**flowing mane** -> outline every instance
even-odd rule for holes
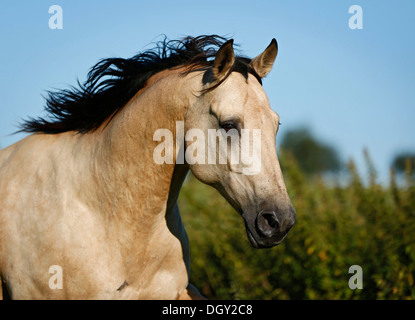
[[[158,42],[155,48],[140,53],[129,59],[119,58],[109,58],[100,60],[96,65],[92,67],[87,76],[87,80],[82,84],[78,80],[78,87],[72,86],[68,89],[52,92],[48,90],[45,109],[49,118],[29,118],[20,125],[20,132],[28,132],[33,133],[38,132],[53,134],[69,131],[76,131],[81,134],[96,130],[103,122],[114,117],[139,90],[144,87],[148,79],[155,74],[164,70],[181,66],[187,67],[187,72],[198,71],[204,71],[208,72],[211,68],[213,59],[221,46],[228,39],[215,35],[194,37],[187,37],[182,40],[170,40],[166,38],[162,41]],[[228,75],[233,71],[241,73],[246,79],[251,72],[261,84],[260,78],[253,68],[249,65],[250,59],[242,56],[237,56],[233,67]],[[214,89],[227,78],[209,89]],[[210,77],[203,77],[208,83]]]

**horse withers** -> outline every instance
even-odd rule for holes
[[[32,119],[23,123],[21,130],[33,134],[0,151],[0,276],[4,294],[13,299],[196,299],[202,296],[189,282],[189,247],[187,235],[180,217],[177,200],[181,186],[189,170],[201,181],[216,188],[241,215],[244,220],[249,241],[255,248],[268,248],[280,243],[295,222],[295,212],[288,196],[276,153],[275,138],[279,125],[279,117],[271,108],[261,83],[272,67],[278,50],[275,38],[264,52],[252,59],[234,55],[233,41],[216,36],[187,37],[180,41],[162,41],[155,49],[146,51],[128,59],[114,58],[101,60],[91,70],[85,83],[79,87],[50,93],[45,104],[50,118]],[[192,142],[187,139],[172,145],[174,162],[157,163],[154,159],[154,151],[161,142],[154,139],[154,133],[162,127],[177,137],[177,122],[183,123],[184,130],[197,129],[207,137],[210,129],[222,134],[242,136],[242,131],[260,130],[260,148],[255,157],[255,174],[249,173],[250,164],[225,161],[176,162],[181,150],[192,148]],[[217,154],[228,152],[230,141],[215,147]],[[51,270],[51,266],[61,273],[58,278]]]

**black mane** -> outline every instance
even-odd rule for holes
[[[39,132],[53,134],[69,131],[76,131],[80,133],[85,133],[96,130],[105,120],[113,118],[139,90],[144,87],[148,79],[158,72],[183,65],[188,67],[188,72],[199,70],[209,70],[212,64],[213,59],[221,45],[228,39],[218,36],[210,36],[188,37],[181,40],[161,40],[154,49],[144,51],[129,59],[117,58],[101,59],[89,72],[86,81],[82,84],[78,82],[78,86],[54,92],[49,91],[47,96],[45,109],[48,113],[49,119],[42,118],[25,120],[20,126],[22,132]],[[240,72],[246,79],[249,73],[253,74],[261,82],[260,78],[249,65],[250,59],[242,57],[237,57],[232,71]]]

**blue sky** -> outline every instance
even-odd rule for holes
[[[23,134],[11,135],[21,119],[43,115],[44,101],[42,97],[46,90],[65,87],[76,82],[77,77],[83,81],[89,68],[101,58],[118,56],[127,58],[149,47],[164,34],[171,39],[181,38],[186,35],[217,34],[233,37],[244,55],[253,57],[260,53],[275,36],[279,44],[279,54],[272,72],[263,82],[274,110],[280,114],[282,125],[277,142],[288,128],[304,125],[310,127],[318,138],[336,147],[344,160],[354,159],[364,173],[362,149],[368,148],[382,181],[387,181],[390,162],[396,153],[403,150],[415,150],[415,42],[415,1],[409,0],[390,1],[382,0],[350,0],[322,1],[318,0],[252,1],[239,0],[205,1],[99,1],[95,0],[47,1],[42,0],[28,1],[15,0],[0,2],[0,146],[4,147],[22,138]],[[51,5],[60,5],[63,10],[63,30],[50,30],[48,24],[50,16],[48,10]],[[350,30],[348,23],[350,16],[349,7],[353,5],[360,5],[363,10],[363,30]]]

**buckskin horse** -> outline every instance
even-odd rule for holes
[[[279,116],[272,110],[261,80],[270,72],[278,51],[276,39],[254,59],[236,55],[232,41],[218,36],[200,36],[171,41],[160,41],[155,47],[128,59],[110,58],[101,60],[91,69],[85,82],[77,87],[50,92],[46,100],[47,118],[31,118],[21,124],[21,131],[32,134],[0,151],[0,272],[3,296],[14,299],[196,299],[201,297],[197,289],[189,283],[189,249],[188,238],[180,216],[177,201],[182,184],[189,170],[201,181],[217,189],[243,218],[250,243],[256,248],[272,247],[280,243],[295,222],[295,211],[288,196],[276,153],[275,138],[279,125]],[[158,164],[153,161],[153,151],[159,142],[153,140],[154,132],[161,127],[175,133],[176,121],[184,122],[185,129],[197,128],[206,133],[210,128],[224,131],[261,129],[260,172],[252,175],[242,174],[241,165],[200,163]],[[62,287],[57,289],[49,286],[51,265],[62,269]],[[192,142],[186,140],[181,146],[175,147],[175,158],[181,148],[187,149]]]

